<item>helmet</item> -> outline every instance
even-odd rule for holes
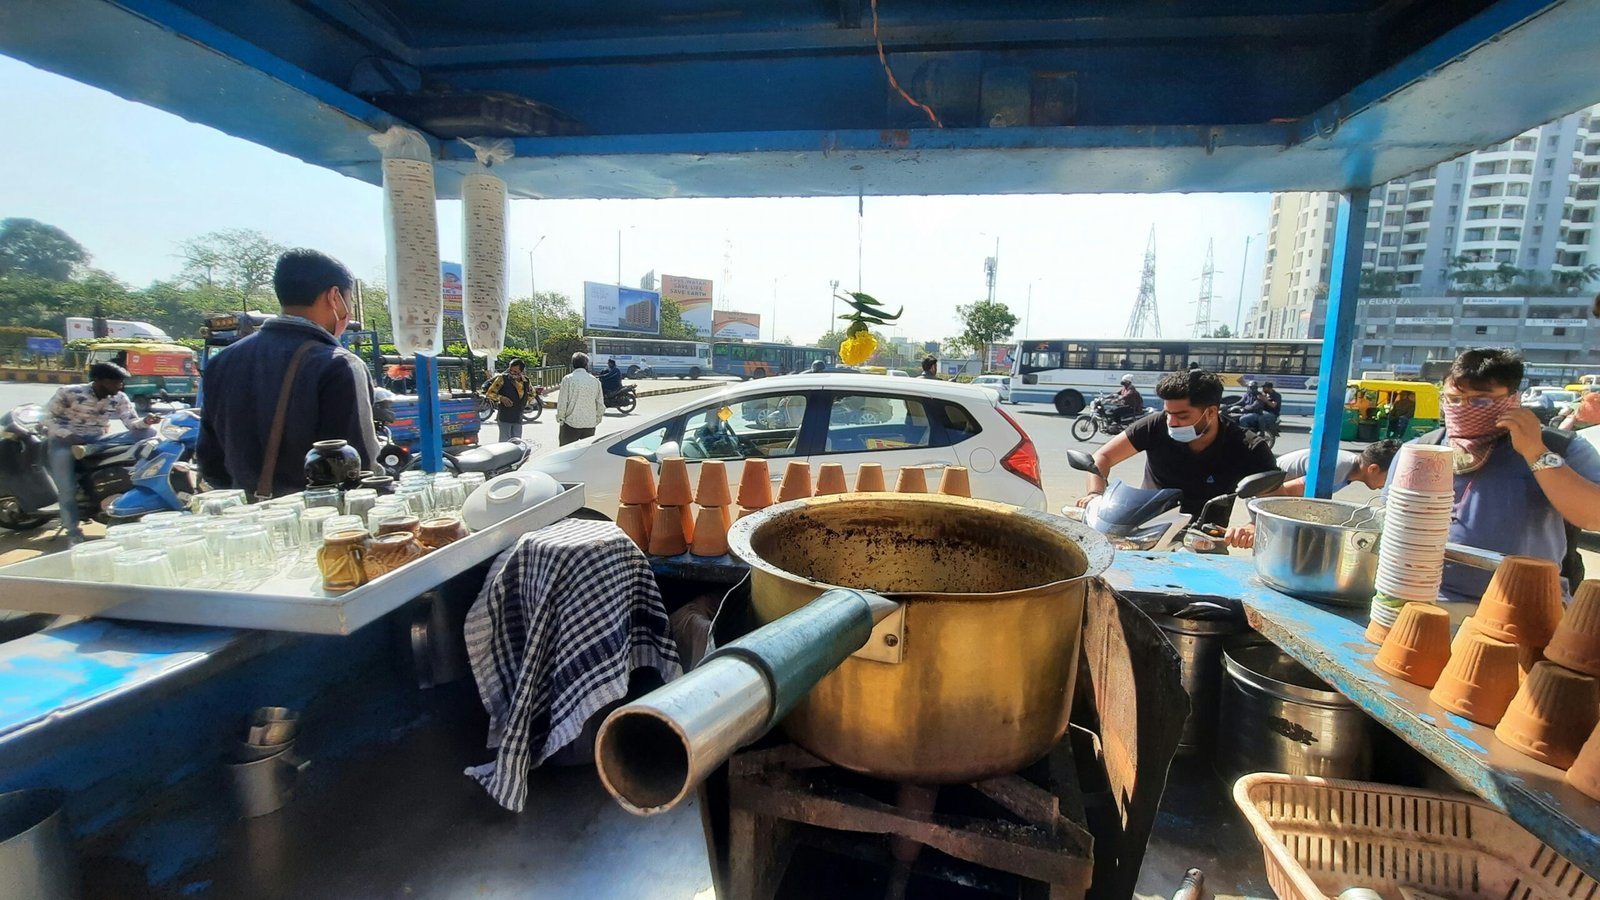
[[[1124,374],[1121,378],[1120,383],[1126,385],[1130,385],[1134,383],[1134,378],[1132,374]]]
[[[1254,389],[1258,387],[1257,381],[1253,380],[1249,380],[1246,384],[1247,388]]]

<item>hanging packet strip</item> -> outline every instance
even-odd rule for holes
[[[429,146],[419,133],[396,126],[369,138],[382,154],[385,228],[387,247],[388,303],[397,351],[402,355],[438,356],[442,348],[443,301],[433,164]]]
[[[465,266],[465,282],[463,304],[464,322],[467,340],[473,353],[487,358],[492,366],[504,347],[508,293],[508,245],[507,240],[508,202],[505,182],[492,174],[471,174],[462,179],[463,255]]]

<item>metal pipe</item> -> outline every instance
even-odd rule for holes
[[[609,714],[596,740],[596,765],[603,784],[623,808],[639,816],[672,810],[737,750],[766,734],[822,678],[868,641],[874,625],[898,608],[898,604],[874,594],[845,589],[829,590],[802,608],[712,652],[694,671]]]
[[[1462,544],[1452,542],[1447,544],[1445,550],[1445,559],[1457,563],[1494,572],[1505,558],[1504,554],[1477,548]]]

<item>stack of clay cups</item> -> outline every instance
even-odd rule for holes
[[[1406,602],[1435,603],[1441,581],[1453,501],[1453,448],[1410,444],[1403,446],[1390,471],[1384,523],[1368,638],[1378,643],[1393,625]]]
[[[728,553],[727,529],[730,523],[732,499],[724,463],[716,460],[708,460],[701,463],[700,477],[696,496],[699,512],[695,522],[690,552],[696,557],[719,557]]]
[[[1449,613],[1437,604],[1412,601],[1405,604],[1398,612],[1395,624],[1386,635],[1374,660],[1375,666],[1386,673],[1422,687],[1433,688],[1451,656],[1451,641]]]
[[[624,474],[619,499],[620,503],[616,519],[617,524],[642,551],[648,552],[656,494],[654,473],[648,461],[641,457],[630,457],[625,460]]]
[[[1534,664],[1544,659],[1546,646],[1551,643],[1563,618],[1563,605],[1559,567],[1552,561],[1530,557],[1508,556],[1501,562],[1482,597],[1478,608],[1471,621],[1474,628],[1494,638],[1516,644],[1519,649],[1519,666],[1525,677]]]
[[[767,461],[759,458],[748,458],[744,461],[737,499],[741,517],[765,508],[773,504],[771,477]]]
[[[1548,660],[1544,665],[1556,665],[1591,678],[1600,679],[1600,579],[1583,581],[1577,588],[1571,603],[1544,652]],[[1600,800],[1600,727],[1591,732],[1567,772],[1566,780],[1589,797]]]
[[[650,534],[649,553],[653,556],[676,556],[686,553],[693,538],[693,494],[689,481],[686,462],[682,457],[668,457],[661,461],[656,501],[657,505]]]
[[[1521,685],[1495,730],[1497,739],[1531,758],[1562,769],[1571,767],[1600,720],[1600,683],[1594,678],[1546,661],[1535,664]]]
[[[1449,661],[1430,694],[1430,699],[1441,707],[1479,724],[1492,727],[1499,723],[1518,688],[1518,650],[1515,644],[1497,639],[1480,631],[1470,618],[1462,623],[1451,645]]]

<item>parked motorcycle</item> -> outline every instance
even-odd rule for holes
[[[624,415],[630,414],[636,408],[638,400],[635,386],[627,385],[615,391],[606,394],[604,398],[604,407],[613,408],[620,410]]]
[[[1094,437],[1096,433],[1103,432],[1110,437],[1119,434],[1129,425],[1143,415],[1153,411],[1147,407],[1137,416],[1130,418],[1122,418],[1120,404],[1115,394],[1106,394],[1092,401],[1088,409],[1076,416],[1071,429],[1074,438],[1080,441],[1087,441]]]
[[[508,441],[492,443],[471,448],[454,454],[445,453],[442,459],[444,471],[456,474],[467,472],[479,472],[490,478],[521,468],[537,448],[535,444],[519,438],[514,438]],[[421,468],[421,457],[408,454],[405,460],[395,471]]]
[[[1181,511],[1182,491],[1170,488],[1143,489],[1112,479],[1105,492],[1082,509],[1070,504],[1062,508],[1063,515],[1080,520],[1105,535],[1117,549],[1165,551],[1179,546],[1196,553],[1227,554],[1226,527],[1209,522],[1214,506],[1225,506],[1237,498],[1251,498],[1267,494],[1281,486],[1286,476],[1282,471],[1274,470],[1249,476],[1240,481],[1234,492],[1215,497],[1204,504],[1198,517],[1193,519]],[[1093,457],[1081,451],[1067,451],[1069,466],[1090,473],[1098,471]]]
[[[1240,400],[1235,402],[1226,402],[1222,408],[1222,414],[1242,426],[1241,418],[1248,414],[1245,409],[1244,402]],[[1269,447],[1274,447],[1280,432],[1279,419],[1273,419],[1271,423],[1262,428],[1253,429],[1267,441]]]
[[[140,442],[94,448],[76,462],[81,519],[131,519],[159,510],[183,508],[189,494],[195,490],[196,478],[191,462],[199,431],[199,412],[169,404],[152,404],[150,412],[167,417],[157,426],[158,436]],[[0,527],[21,531],[37,528],[58,515],[56,487],[48,472],[44,407],[25,403],[0,416]],[[139,488],[133,497],[120,499]]]
[[[544,397],[548,389],[542,385],[533,385],[533,394],[523,412],[523,423],[533,423],[539,420],[544,410]],[[478,412],[480,420],[487,421],[494,417],[498,407],[486,394],[492,379],[480,385],[478,393],[479,397]]]

